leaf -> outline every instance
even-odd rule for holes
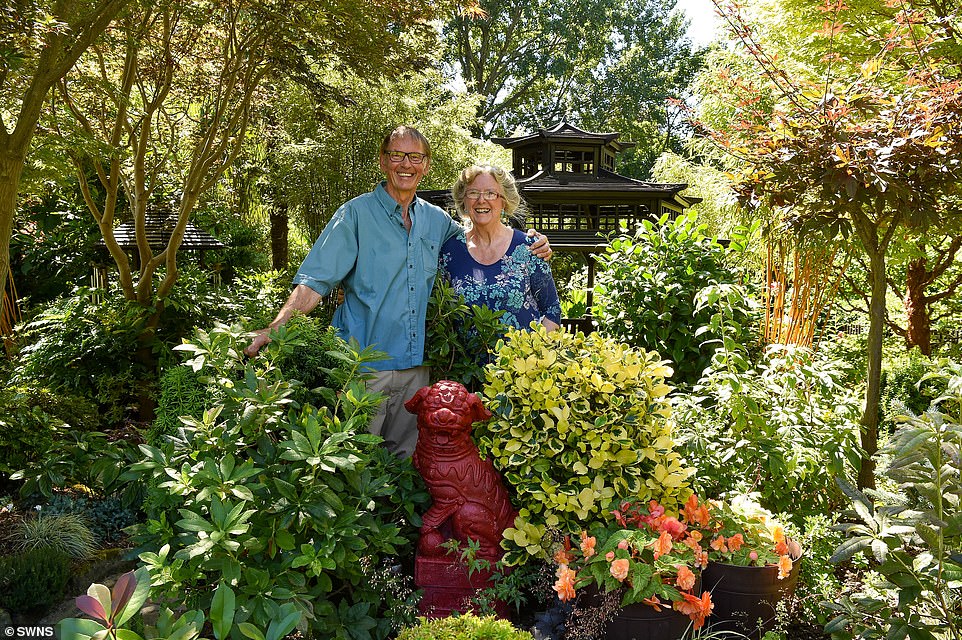
[[[247,622],[243,622],[238,624],[239,629],[243,635],[252,640],[265,640],[263,633],[258,628],[252,624]]]
[[[82,618],[67,618],[58,623],[57,628],[58,630],[57,637],[63,640],[85,640],[97,633],[105,630],[104,626],[93,620]]]
[[[91,595],[85,594],[75,598],[75,604],[79,610],[99,621],[108,622],[108,614],[99,600]]]
[[[112,603],[116,612],[120,613],[129,601],[135,590],[137,585],[137,581],[132,570],[121,575],[117,580],[112,591]]]
[[[115,613],[114,617],[116,625],[121,625],[128,620],[134,615],[139,612],[146,601],[149,595],[151,587],[151,583],[149,570],[145,567],[140,567],[134,573],[134,577],[135,587],[125,606]]]
[[[265,640],[280,640],[286,636],[294,629],[301,618],[302,614],[299,612],[291,612],[282,621],[274,620],[269,624],[267,635]]]
[[[235,608],[235,597],[234,593],[226,583],[221,582],[215,591],[211,605],[210,618],[212,624],[215,637],[218,640],[226,640],[229,636],[233,623]]]
[[[871,546],[873,539],[868,536],[859,536],[845,540],[835,551],[829,560],[830,563],[835,564],[849,560],[857,553]]]

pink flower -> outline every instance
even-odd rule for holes
[[[623,540],[619,541],[617,548],[621,550],[627,550],[629,545],[628,541],[623,539]]]
[[[627,578],[629,569],[629,559],[616,559],[611,562],[610,572],[612,576],[620,582],[622,582]]]
[[[667,532],[672,536],[673,540],[679,540],[683,537],[686,530],[687,530],[687,526],[679,521],[677,518],[671,517],[666,517],[661,523],[661,530]]]
[[[610,562],[614,559],[615,555],[613,551],[608,551],[610,552],[607,552],[605,557],[608,562]]]

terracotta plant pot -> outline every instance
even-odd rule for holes
[[[789,544],[794,566],[788,576],[778,580],[778,566],[740,566],[711,561],[702,574],[703,587],[710,591],[714,607],[708,622],[712,630],[733,631],[756,640],[775,627],[778,602],[794,593],[800,571],[801,549],[797,544],[790,540]]]

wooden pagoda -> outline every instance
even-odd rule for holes
[[[546,233],[554,250],[584,253],[587,259],[589,297],[594,279],[594,254],[604,251],[608,235],[625,223],[630,232],[643,220],[655,221],[667,212],[673,218],[702,199],[681,195],[688,185],[645,182],[615,173],[615,162],[619,153],[634,146],[633,142],[619,141],[620,134],[588,132],[563,122],[552,127],[517,137],[491,139],[513,152],[513,172],[527,209],[527,217],[517,224]],[[453,210],[450,192],[437,190],[420,192],[422,197],[449,210]]]
[[[590,253],[602,251],[609,233],[616,231],[623,221],[631,229],[644,219],[655,221],[665,213],[675,216],[701,200],[680,194],[689,185],[646,182],[620,175],[614,171],[616,156],[636,143],[619,141],[620,133],[588,133],[566,122],[519,137],[491,139],[513,152],[513,173],[527,207],[527,216],[522,225],[547,234],[554,249]],[[420,195],[440,206],[451,209],[450,193],[446,191],[423,191]]]

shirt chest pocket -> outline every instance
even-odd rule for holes
[[[423,237],[420,241],[420,249],[422,265],[426,275],[432,276],[436,274],[438,269],[439,253],[439,245],[436,241]]]

